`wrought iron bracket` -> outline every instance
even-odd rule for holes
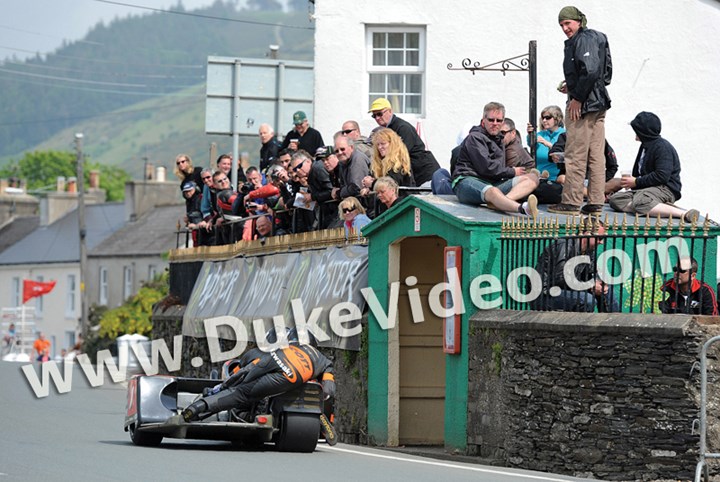
[[[523,72],[529,71],[530,68],[529,53],[520,55],[485,65],[480,65],[479,61],[474,62],[467,58],[463,59],[461,63],[462,67],[453,67],[452,62],[447,65],[447,70],[464,70],[471,71],[474,75],[476,71],[500,71],[504,75],[508,72],[516,71]]]

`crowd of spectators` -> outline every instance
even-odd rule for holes
[[[387,99],[377,99],[369,110],[379,126],[368,136],[362,135],[358,121],[346,120],[332,138],[333,142],[326,145],[321,133],[311,127],[305,113],[299,110],[293,114],[294,128],[279,142],[272,126],[264,122],[257,131],[262,144],[256,164],[238,172],[238,184],[233,187],[230,178],[234,160],[228,153],[217,158],[215,169],[195,167],[189,155],[177,155],[175,169],[186,204],[185,226],[191,231],[193,246],[228,244],[239,240],[264,239],[269,236],[344,227],[348,236],[357,235],[362,227],[391,207],[409,192],[430,191],[430,179],[439,166],[432,153],[428,151],[415,130],[405,121],[395,116]]]

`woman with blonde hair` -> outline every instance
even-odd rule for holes
[[[539,123],[540,129],[537,134],[536,159],[536,167],[540,172],[548,171],[549,175],[548,180],[560,182],[564,181],[564,175],[561,175],[559,166],[549,159],[549,149],[556,143],[561,133],[566,132],[563,121],[564,117],[562,109],[554,104],[546,107],[541,111]],[[528,142],[530,142],[530,137],[533,133],[534,129],[531,124],[528,124]],[[560,175],[562,179],[557,179]]]
[[[186,154],[180,154],[176,156],[174,173],[180,180],[181,191],[183,184],[187,181],[194,181],[198,187],[203,185],[203,180],[201,175],[202,169],[201,167],[194,167],[190,156]]]
[[[351,196],[342,200],[339,204],[338,208],[339,218],[343,220],[343,224],[345,229],[345,235],[347,239],[352,231],[359,235],[361,228],[371,222],[370,218],[366,214],[365,209],[357,198]]]
[[[367,176],[362,180],[363,185],[368,191],[372,189],[376,179],[386,176],[391,178],[396,182],[398,186],[414,187],[415,184],[411,167],[410,158],[407,148],[400,137],[393,131],[387,128],[383,128],[374,133],[372,137],[373,149],[373,154],[370,169],[372,176]]]

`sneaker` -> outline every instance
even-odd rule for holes
[[[699,211],[696,209],[691,209],[684,213],[683,218],[686,223],[696,223],[700,215]]]
[[[581,209],[581,213],[587,215],[598,214],[602,213],[604,206],[605,205],[597,204],[585,204]]]
[[[525,201],[521,206],[523,211],[526,215],[531,217],[533,220],[537,220],[538,216],[538,211],[537,204],[538,206],[538,201],[535,195],[532,194],[528,196],[526,203]]]
[[[556,214],[573,215],[580,215],[580,207],[570,204],[561,203],[557,204],[548,206],[548,212]]]
[[[550,175],[549,171],[547,170],[543,170],[540,174],[540,178],[543,179],[549,179]]]

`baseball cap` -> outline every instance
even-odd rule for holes
[[[372,103],[369,111],[367,112],[379,111],[385,109],[391,109],[392,107],[388,99],[384,98],[376,98]]]
[[[322,146],[324,147],[320,147],[316,150],[315,157],[318,160],[324,159],[334,154],[334,150],[333,146]]]
[[[182,192],[194,190],[197,186],[197,184],[193,181],[188,181],[184,183],[183,183],[181,187]]]
[[[304,111],[298,111],[293,114],[293,123],[296,125],[302,124],[306,119],[307,121],[307,117]]]

